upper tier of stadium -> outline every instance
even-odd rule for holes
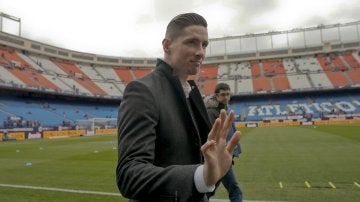
[[[322,26],[287,31],[256,34],[249,34],[241,36],[211,39],[204,64],[198,75],[192,77],[198,84],[203,95],[212,94],[215,85],[219,82],[229,83],[234,95],[245,95],[296,92],[345,88],[360,88],[360,21],[352,23]],[[94,97],[108,99],[121,99],[126,84],[133,79],[139,78],[150,72],[155,65],[157,58],[128,58],[107,56],[78,52],[49,45],[3,32],[0,32],[0,87],[4,89],[14,89],[64,95]]]

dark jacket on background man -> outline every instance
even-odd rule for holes
[[[204,101],[205,105],[206,106],[210,121],[213,124],[218,116],[219,118],[220,110],[223,109],[224,109],[229,113],[231,109],[230,108],[230,107],[218,102],[214,96],[210,96],[212,97],[206,97]],[[235,124],[233,121],[231,126],[229,132],[227,136],[227,141],[229,141],[236,130]],[[239,155],[241,152],[241,148],[240,144],[238,144],[233,153],[234,156],[239,157]]]

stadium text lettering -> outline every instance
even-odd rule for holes
[[[277,115],[275,116],[287,115],[290,113],[299,115],[303,114],[326,113],[338,113],[336,112],[345,113],[352,113],[358,111],[360,106],[360,101],[355,100],[351,102],[345,101],[331,102],[313,103],[309,104],[305,103],[293,103],[285,105],[266,105],[248,106],[248,116],[270,116]]]

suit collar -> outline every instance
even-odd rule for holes
[[[164,61],[160,59],[157,60],[156,70],[161,72],[166,76],[173,86],[177,92],[178,95],[180,95],[179,97],[186,106],[187,104],[186,97],[180,81],[178,77],[179,76],[174,75],[172,67]],[[188,83],[190,84],[191,90],[189,94],[189,98],[195,106],[195,111],[196,109],[205,121],[210,129],[211,129],[211,125],[209,120],[205,106],[202,100],[201,94],[197,87],[195,81],[189,79]]]
[[[191,99],[195,106],[195,110],[198,110],[202,117],[205,120],[210,130],[212,126],[211,126],[207,112],[207,111],[203,102],[203,100],[201,96],[201,94],[199,90],[196,85],[195,81],[194,80],[190,80],[188,81],[190,85],[192,90],[191,91],[189,95],[189,99]]]

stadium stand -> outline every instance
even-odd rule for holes
[[[54,100],[47,97],[37,98],[22,95],[21,97],[15,96],[0,96],[0,108],[3,127],[7,126],[7,128],[14,128],[31,127],[31,123],[34,122],[45,127],[64,126],[75,127],[77,120],[102,117],[107,118],[117,118],[117,111],[118,103],[108,103],[104,104],[92,102],[88,100],[70,100],[63,98]],[[11,121],[11,123],[6,124],[4,123],[10,120],[20,120],[18,121]]]
[[[215,87],[217,83],[218,73],[218,66],[216,65],[211,66],[207,65],[201,68],[200,73],[198,76],[198,81],[202,87],[202,93],[205,95],[213,94],[214,90]]]
[[[312,87],[308,78],[306,75],[301,75],[301,74],[299,75],[289,75],[288,77],[290,84],[291,88],[296,90],[311,89]]]
[[[333,70],[333,66],[332,68],[330,61],[329,63],[328,58],[327,58],[322,54],[320,54],[316,56],[319,63],[325,72],[326,71],[331,71]]]
[[[351,79],[352,80],[354,84],[360,84],[360,70],[356,70],[352,71],[349,71],[348,74]]]
[[[357,91],[360,87],[360,40],[333,44],[331,42],[319,43],[315,46],[301,47],[288,47],[283,50],[275,49],[264,52],[256,49],[244,52],[227,54],[225,49],[209,54],[198,74],[190,77],[199,85],[201,93],[205,96],[213,94],[214,88],[217,83],[222,82],[229,84],[232,91],[232,106],[235,110],[237,120],[244,123],[253,122],[266,122],[309,121],[335,119],[352,120],[360,120],[360,95]],[[126,85],[132,80],[143,77],[151,71],[156,63],[156,59],[122,58],[75,52],[0,32],[0,133],[3,128],[11,128],[23,126],[56,128],[60,126],[69,129],[75,129],[79,120],[88,120],[96,118],[117,118],[117,110]],[[212,47],[210,52],[216,49]]]
[[[105,67],[99,66],[94,67],[94,69],[103,77],[105,82],[109,82],[113,84],[120,92],[120,94],[114,96],[116,96],[121,95],[125,88],[125,83],[122,82],[120,78],[117,74],[114,68]]]
[[[251,70],[252,77],[256,77],[260,76],[261,71],[259,65],[260,64],[256,61],[252,61],[250,62]]]
[[[356,51],[350,52],[347,51],[341,54],[335,53],[326,55],[324,54],[317,54],[305,56],[256,61],[252,60],[225,64],[204,66],[199,75],[192,77],[196,79],[202,88],[203,94],[212,94],[211,88],[219,81],[226,82],[235,88],[234,94],[253,93],[268,91],[284,91],[301,89],[322,88],[334,88],[358,84],[359,82],[357,70],[359,62],[355,56]],[[84,64],[76,64],[72,62],[28,54],[23,54],[16,51],[9,51],[1,48],[4,58],[11,58],[12,63],[4,59],[0,70],[2,73],[0,78],[3,83],[12,83],[20,86],[25,85],[25,86],[43,88],[58,91],[75,93],[88,95],[121,96],[126,84],[131,80],[142,77],[152,70],[148,68],[132,67],[108,67]],[[21,68],[8,67],[9,64],[16,64]]]
[[[116,85],[110,82],[106,81],[106,80],[97,70],[97,69],[88,65],[78,65],[81,70],[87,75],[88,75],[89,79],[90,79],[98,86],[107,94],[112,96],[116,96],[120,94],[121,94],[122,91],[119,90],[116,86]]]
[[[272,89],[272,87],[270,83],[270,79],[266,77],[256,77],[258,78],[253,78],[253,87],[255,92],[260,91],[271,91]]]
[[[287,74],[296,74],[297,72],[296,65],[294,59],[295,58],[284,58],[283,60],[284,68]]]
[[[333,88],[333,86],[329,79],[328,78],[325,73],[312,73],[314,74],[309,74],[309,76],[312,82],[314,87],[319,88]]]
[[[279,91],[290,90],[291,88],[288,78],[285,76],[275,76],[277,77],[273,77],[274,84],[276,92],[277,91]]]
[[[132,67],[135,78],[140,78],[144,76],[150,72],[151,71],[150,69],[138,68],[133,69]]]
[[[275,120],[279,121],[294,120],[299,120],[306,121],[309,117],[313,120],[320,119],[329,119],[329,118],[342,116],[347,117],[351,117],[360,115],[360,92],[349,91],[351,92],[334,92],[330,94],[322,92],[302,95],[294,95],[290,98],[283,95],[276,96],[269,98],[259,97],[261,98],[251,98],[237,99],[231,103],[233,109],[235,109],[236,113],[240,115],[238,118],[239,121],[266,121]]]
[[[45,88],[57,90],[60,89],[44,77],[43,76],[40,71],[38,71],[34,68],[28,63],[19,56],[18,55],[15,50],[8,50],[0,49],[0,53],[5,61],[7,61],[7,65],[4,67],[8,67],[2,71],[6,71],[6,70],[15,76],[19,80],[20,80],[25,84],[32,87]]]
[[[345,51],[343,58],[344,56],[345,61],[348,63],[351,68],[360,68],[359,59],[358,55],[356,53],[358,52],[354,52],[348,51],[346,53]],[[355,59],[356,58],[358,59]]]
[[[334,87],[346,86],[350,85],[350,83],[346,77],[345,77],[343,72],[327,72],[326,74],[329,79]]]
[[[318,62],[318,60],[312,56],[307,56],[305,57],[295,58],[295,64],[297,64],[297,66],[300,72],[304,73],[313,72],[318,72],[322,71],[321,65]]]
[[[53,60],[54,64],[55,64],[59,67],[65,72],[66,72],[68,76],[73,77],[76,81],[90,92],[95,95],[106,95],[106,93],[100,88],[83,72],[74,64],[70,62]]]
[[[284,65],[281,59],[275,59],[271,60],[267,60],[263,62],[262,61],[265,76],[272,76],[285,74],[285,73]]]
[[[114,69],[116,73],[120,79],[120,80],[126,84],[131,81],[135,79],[136,78],[133,72],[132,70],[131,72],[131,68],[121,67],[115,67]]]

